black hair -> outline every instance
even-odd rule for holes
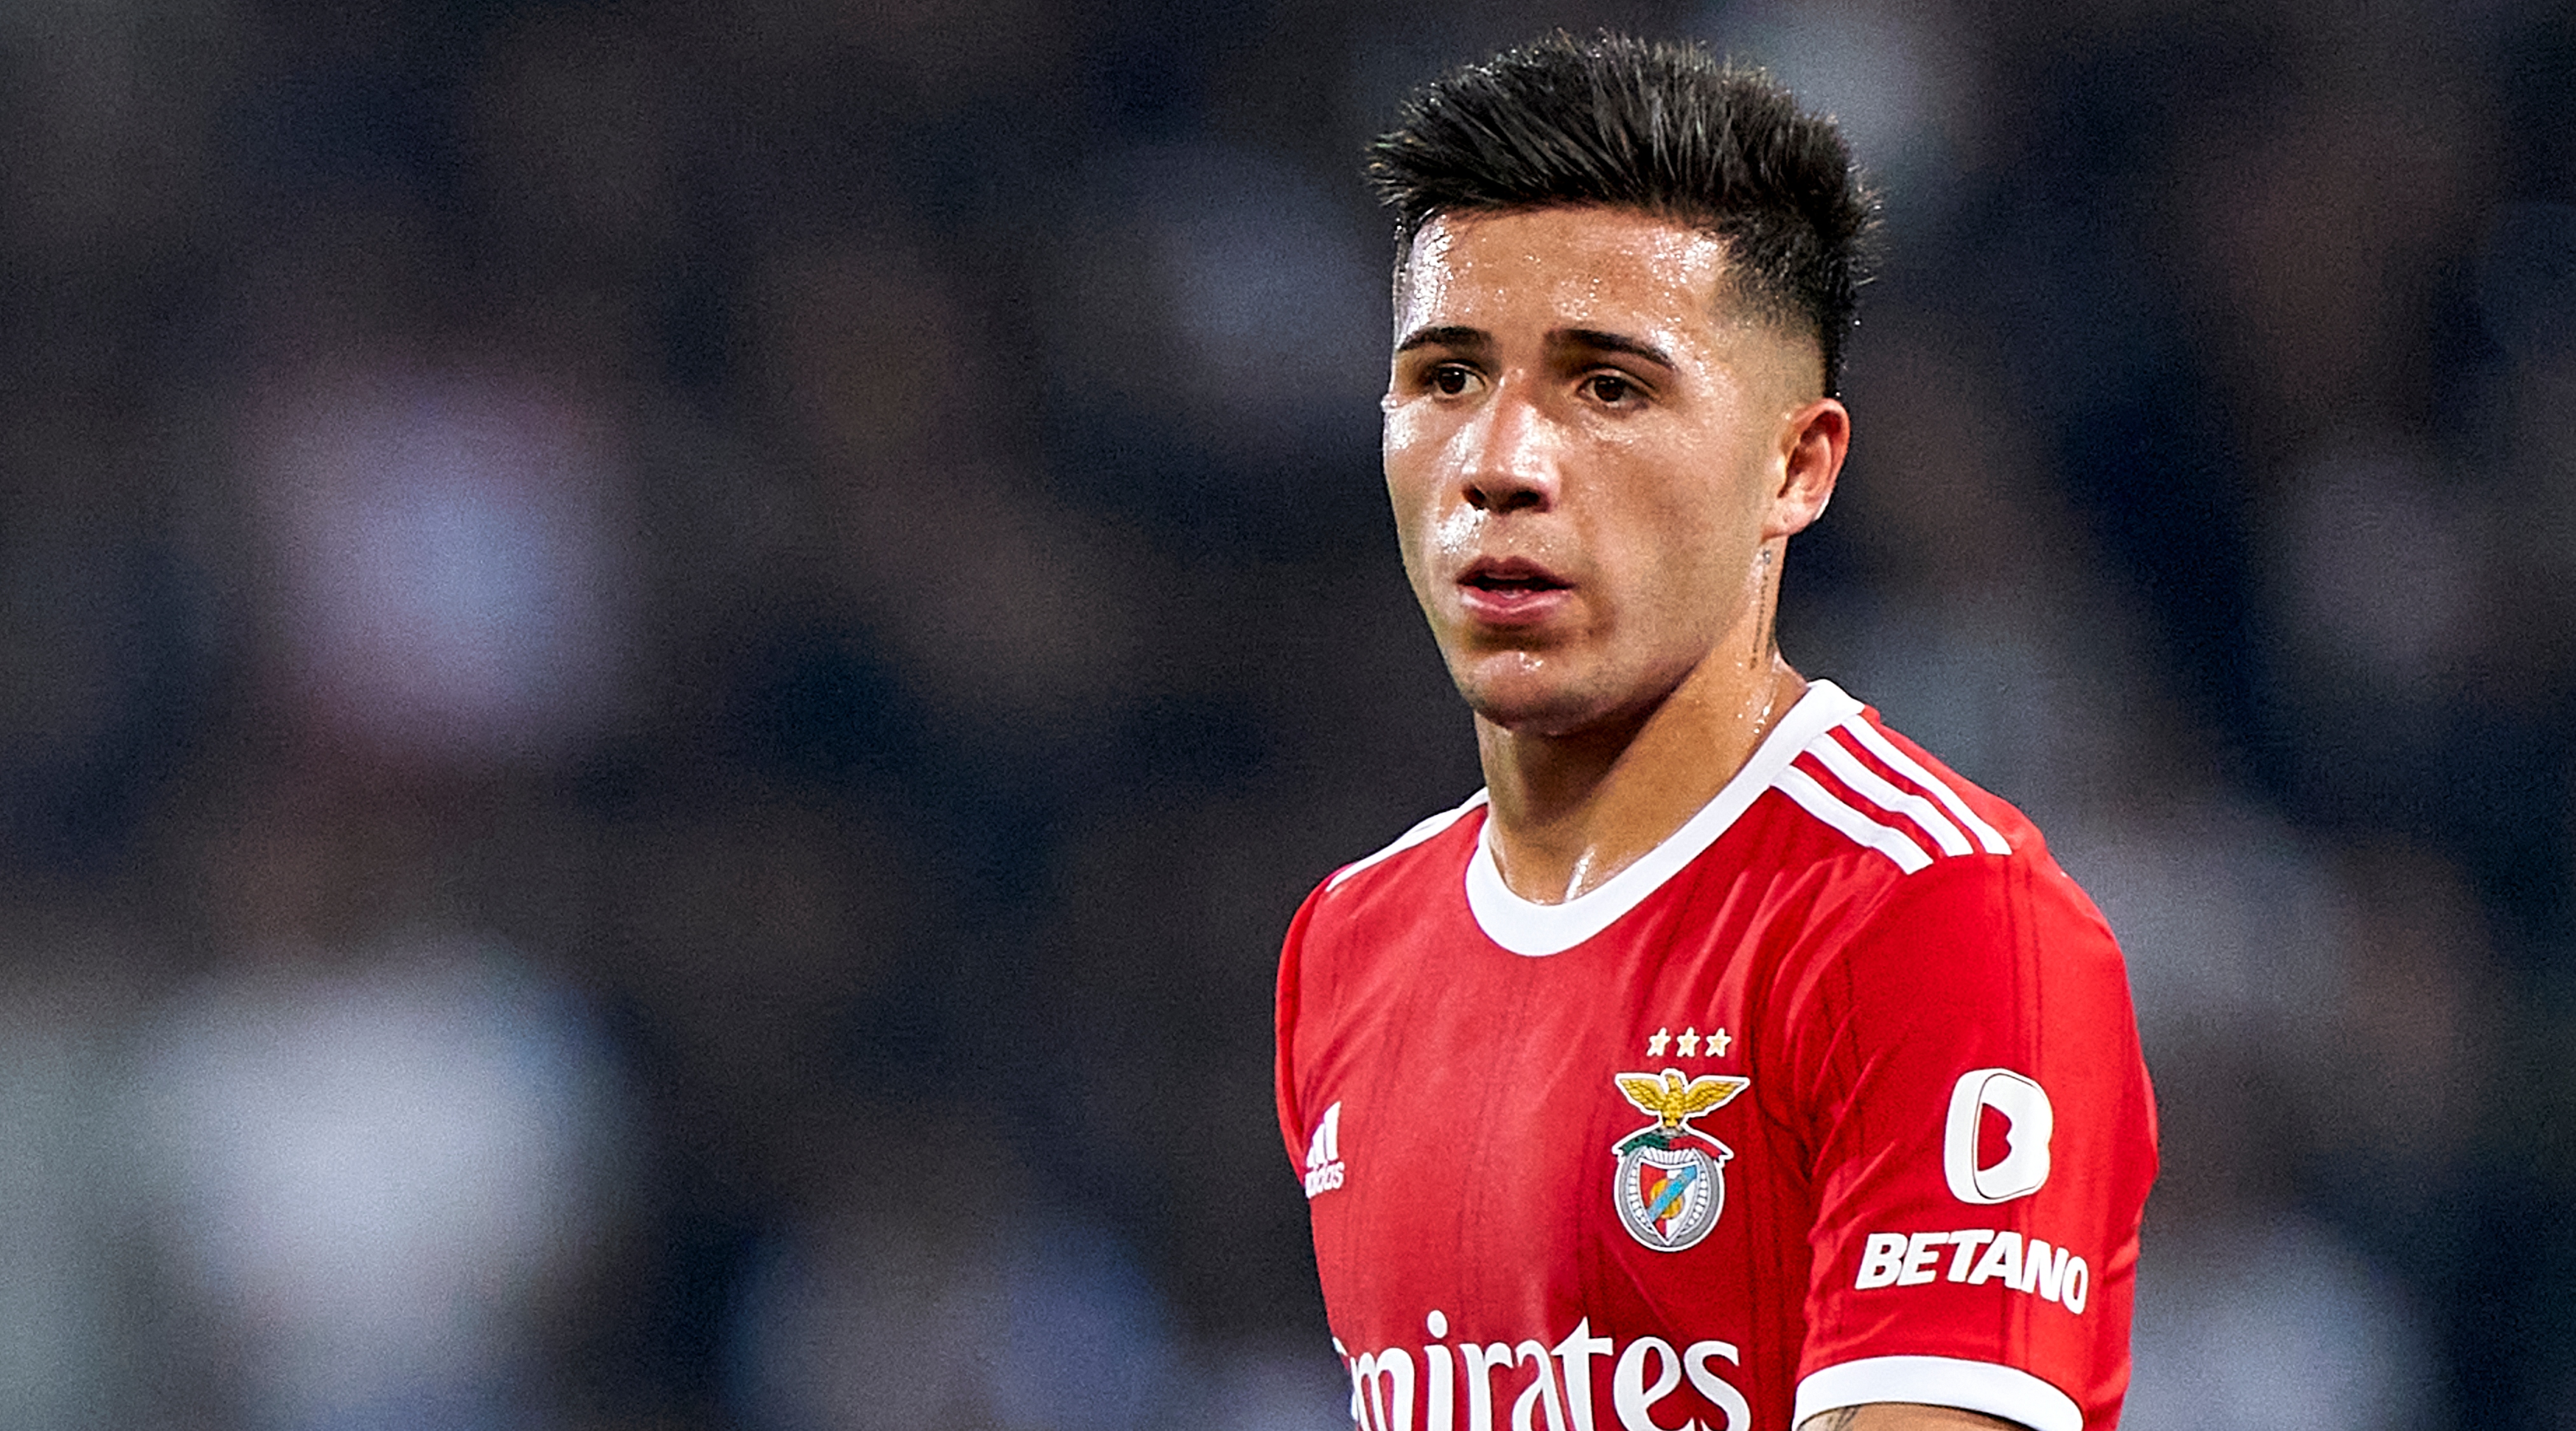
[[[1822,352],[1824,392],[1839,394],[1846,332],[1854,325],[1878,204],[1856,171],[1846,142],[1831,119],[1807,113],[1766,72],[1719,62],[1703,46],[1644,41],[1605,32],[1586,42],[1561,33],[1444,75],[1413,94],[1394,129],[1371,143],[1366,173],[1381,201],[1395,210],[1399,272],[1419,231],[1439,215],[1594,205],[1638,210],[1710,233],[1724,242],[1733,295],[1759,318],[1813,333]]]

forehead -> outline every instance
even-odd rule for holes
[[[1697,229],[1631,209],[1559,207],[1532,210],[1438,216],[1418,232],[1398,278],[1397,334],[1428,325],[1461,325],[1499,330],[1516,321],[1605,330],[1715,324],[1726,271],[1723,241]]]

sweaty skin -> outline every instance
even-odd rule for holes
[[[1719,239],[1642,213],[1597,207],[1437,218],[1418,237],[1400,278],[1395,354],[1384,404],[1384,465],[1406,569],[1456,683],[1475,714],[1502,875],[1516,894],[1553,903],[1592,889],[1661,841],[1711,798],[1805,685],[1772,644],[1783,545],[1824,509],[1847,447],[1850,420],[1841,403],[1824,396],[1814,340],[1744,316],[1732,301]]]
[[[1597,887],[1673,833],[1720,790],[1806,685],[1774,647],[1774,614],[1786,541],[1824,511],[1849,445],[1849,415],[1824,393],[1815,340],[1747,315],[1732,298],[1721,240],[1648,214],[1623,209],[1563,207],[1438,218],[1422,229],[1398,278],[1395,348],[1384,406],[1384,467],[1406,571],[1455,682],[1474,714],[1497,865],[1508,887],[1527,900],[1557,903]],[[2010,1423],[1954,1409],[1883,1403],[1811,1417],[1804,1431],[2012,1431]]]

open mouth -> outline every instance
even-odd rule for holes
[[[1570,584],[1535,564],[1516,559],[1475,562],[1460,578],[1460,584],[1474,590],[1500,595],[1530,594],[1567,589]]]
[[[1474,561],[1457,577],[1458,592],[1466,618],[1479,625],[1501,628],[1527,628],[1541,626],[1555,619],[1570,599],[1572,583],[1536,563],[1517,558],[1492,558]]]
[[[1467,578],[1463,584],[1479,590],[1498,593],[1531,592],[1564,589],[1564,583],[1534,576],[1524,577],[1489,574],[1476,574]]]

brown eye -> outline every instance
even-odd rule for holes
[[[1466,391],[1470,382],[1470,375],[1465,368],[1455,365],[1444,365],[1434,369],[1430,375],[1430,383],[1434,390],[1445,396],[1458,396]]]
[[[1606,405],[1615,406],[1621,405],[1637,395],[1637,387],[1624,377],[1613,373],[1594,374],[1587,380],[1586,387],[1594,399]]]

